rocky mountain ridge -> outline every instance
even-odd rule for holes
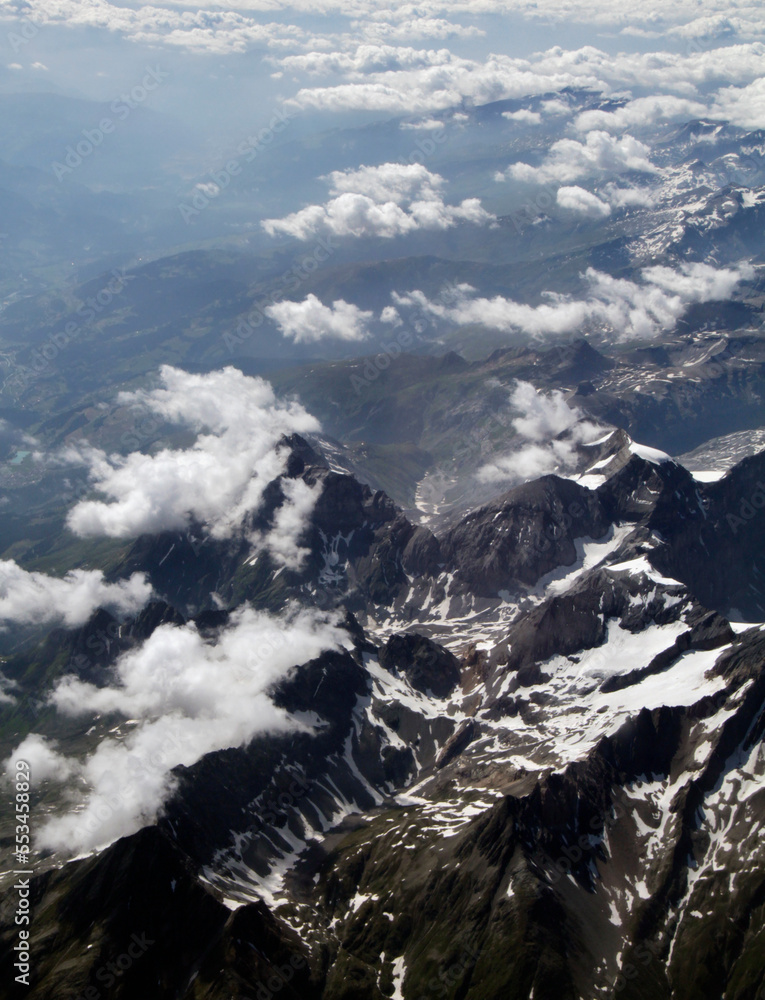
[[[112,979],[109,996],[132,997],[157,986],[185,999],[274,994],[339,998],[439,995],[450,997],[643,997],[690,1000],[713,990],[737,1000],[756,996],[762,985],[762,798],[765,641],[759,626],[729,620],[725,598],[734,579],[754,620],[760,609],[762,456],[746,459],[716,483],[700,483],[671,459],[637,455],[619,434],[604,450],[603,483],[594,489],[553,476],[522,486],[471,512],[440,536],[410,522],[387,497],[334,470],[305,440],[292,437],[285,476],[323,485],[306,534],[307,566],[297,575],[243,559],[243,550],[193,537],[147,537],[136,543],[120,573],[142,566],[159,592],[169,579],[183,612],[156,600],[131,622],[119,623],[101,611],[80,631],[54,633],[45,649],[16,659],[17,681],[39,686],[42,662],[96,684],[109,683],[116,660],[161,628],[181,628],[199,590],[199,565],[217,571],[216,590],[261,605],[309,594],[331,608],[345,606],[345,648],[323,653],[274,685],[273,704],[301,724],[291,732],[258,736],[245,747],[217,751],[174,771],[175,786],[157,823],[86,859],[50,865],[34,879],[41,975],[31,996],[73,998]],[[196,609],[196,626],[214,641],[230,612]],[[267,524],[285,497],[276,480],[258,517]],[[107,964],[140,948],[131,935],[153,943],[116,974]],[[8,941],[14,924],[4,905],[0,934]],[[405,616],[415,600],[425,610],[418,621]],[[732,575],[714,584],[723,557]],[[91,637],[108,636],[93,658]]]

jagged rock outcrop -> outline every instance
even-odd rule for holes
[[[426,694],[430,693],[437,698],[445,698],[452,693],[460,680],[460,672],[458,660],[453,654],[428,638],[412,633],[399,633],[390,637],[385,645],[380,651],[380,663],[387,669],[406,676],[414,688]]]
[[[559,566],[572,564],[576,558],[575,539],[584,536],[599,538],[608,530],[609,520],[597,496],[578,484],[555,476],[545,476],[539,480],[517,487],[495,501],[468,515],[442,538],[441,548],[444,556],[455,568],[469,589],[483,596],[496,596],[499,590],[514,588],[519,583],[533,585],[546,573]]]

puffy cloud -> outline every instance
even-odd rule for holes
[[[34,21],[37,26],[60,24],[78,28],[87,27],[118,33],[136,42],[186,48],[195,51],[222,54],[244,51],[253,46],[291,44],[310,36],[296,25],[274,21],[267,24],[239,11],[204,8],[177,10],[173,4],[145,4],[129,7],[103,0],[89,0],[88,4],[76,0],[36,0],[34,7]],[[28,14],[27,4],[16,16]]]
[[[32,6],[18,2],[4,4],[5,17],[32,15],[37,25],[59,24],[105,30],[151,46],[165,45],[218,54],[261,48],[318,52],[351,49],[355,46],[406,43],[418,38],[478,38],[485,34],[481,26],[465,22],[485,14],[507,15],[507,5],[498,0],[427,0],[423,3],[392,4],[387,0],[224,0],[213,7],[173,0],[125,6],[110,0],[36,0]],[[732,13],[726,0],[681,0],[670,7],[655,0],[645,0],[636,8],[619,7],[608,0],[592,3],[581,0],[527,0],[513,5],[513,16],[536,20],[606,26],[642,37],[676,36],[692,42],[699,38],[714,42],[730,39],[762,38],[764,31],[762,8],[755,4],[741,5]],[[331,29],[323,33],[316,32],[317,15],[334,15],[326,20]],[[536,59],[511,61],[518,73],[540,61]],[[552,87],[540,85],[526,92],[544,93],[567,85]],[[481,70],[483,59],[472,63],[475,73],[487,77]],[[611,58],[617,74],[623,53]],[[391,89],[406,92],[403,80],[396,81]],[[480,85],[474,82],[464,96],[468,96]],[[580,81],[588,69],[581,67],[578,74]],[[338,23],[343,23],[345,31],[337,32]],[[438,90],[435,79],[429,84]],[[577,78],[576,66],[570,73]]]
[[[325,649],[349,646],[349,638],[326,617],[313,612],[292,610],[279,618],[243,607],[215,637],[202,636],[194,626],[160,626],[141,647],[124,654],[117,663],[115,681],[106,687],[97,687],[70,676],[60,680],[50,699],[60,713],[72,716],[115,713],[133,721],[120,740],[108,734],[83,761],[52,755],[39,736],[31,737],[12,754],[13,760],[30,745],[52,778],[75,772],[87,788],[83,802],[77,789],[70,790],[71,810],[50,819],[39,830],[39,845],[56,850],[87,851],[99,848],[154,821],[174,786],[170,770],[179,765],[190,766],[206,754],[219,749],[246,745],[258,733],[290,730],[301,726],[283,710],[276,708],[268,694],[274,684],[298,665],[318,656]]]
[[[603,218],[611,215],[611,206],[596,195],[578,186],[563,186],[558,189],[556,197],[557,202],[561,207],[582,215],[592,218]]]
[[[708,116],[718,119],[723,120],[747,129],[765,129],[765,76],[744,87],[732,86],[720,89],[715,96],[714,102]]]
[[[0,671],[0,704],[13,704],[16,702],[16,698],[12,692],[17,688],[16,682],[8,678]]]
[[[711,265],[701,263],[682,265],[679,271],[667,266],[658,265],[644,268],[642,274],[645,281],[667,292],[678,295],[684,302],[696,302],[721,301],[729,299],[742,280],[751,280],[755,272],[750,264],[742,264],[735,268],[716,268]]]
[[[512,164],[508,169],[508,175],[517,180],[533,183],[566,182],[599,173],[617,173],[631,170],[658,174],[658,168],[651,163],[649,147],[632,136],[613,137],[603,131],[596,130],[588,133],[583,143],[572,139],[562,139],[553,143],[547,156],[541,165],[536,167],[524,162]]]
[[[762,12],[755,3],[738,5],[734,17],[726,0],[679,0],[671,8],[656,0],[644,0],[637,9],[616,5],[608,0],[593,3],[589,0],[523,0],[513,6],[513,12],[525,17],[572,21],[580,23],[617,26],[639,21],[666,32],[676,30],[672,27],[705,20],[714,22],[749,18],[762,23]],[[427,20],[441,16],[452,17],[473,14],[505,14],[508,6],[503,0],[426,0],[416,4],[409,2],[393,5],[387,0],[222,0],[215,5],[214,11],[237,11],[257,16],[267,13],[273,16],[286,13],[294,17],[301,15],[331,14],[362,19],[352,24],[363,26],[369,21],[400,26],[416,25],[418,17]],[[79,14],[84,23],[97,23],[95,19],[111,7],[117,15],[121,8],[104,0],[93,0],[80,10],[73,0],[36,0],[35,9],[41,16],[57,12],[61,17]],[[169,15],[173,5],[202,15],[210,9],[178,0],[167,0],[164,4],[151,7],[145,16]],[[692,33],[696,37],[701,29],[694,29]]]
[[[451,60],[451,53],[446,49],[439,50],[419,49],[386,45],[363,44],[350,51],[337,51],[331,52],[315,51],[284,57],[278,60],[278,65],[287,71],[303,73],[314,76],[323,76],[337,74],[360,76],[377,72],[392,72],[422,68],[447,63]]]
[[[427,118],[412,122],[402,122],[399,127],[403,130],[430,131],[438,130],[444,128],[444,123],[437,119],[431,118]]]
[[[596,109],[587,110],[578,115],[574,122],[574,127],[581,132],[588,132],[592,130],[622,131],[631,127],[641,127],[655,122],[698,117],[706,114],[706,104],[701,102],[671,95],[654,95],[633,100],[611,111]]]
[[[637,89],[655,92],[653,97],[639,98],[625,112],[618,109],[601,126],[597,111],[591,125],[583,118],[582,126],[603,128],[616,127],[621,114],[640,122],[682,115],[680,99],[687,99],[689,109],[708,105],[706,95],[713,86],[748,85],[760,79],[765,47],[758,41],[715,48],[690,48],[685,54],[674,51],[609,53],[589,45],[570,51],[557,46],[524,59],[493,53],[480,60],[467,59],[440,49],[430,65],[411,65],[361,72],[358,58],[345,52],[331,54],[316,52],[317,58],[335,58],[338,70],[344,60],[351,60],[343,81],[330,86],[302,87],[293,99],[298,106],[326,111],[365,110],[407,114],[439,112],[466,103],[477,104],[587,88],[610,96]],[[571,108],[563,98],[552,98],[541,107],[544,114],[569,113]],[[664,99],[664,94],[677,95],[678,103]]]
[[[580,411],[569,407],[562,392],[557,390],[547,395],[538,392],[532,384],[519,380],[511,394],[511,405],[522,414],[513,420],[513,425],[518,433],[527,439],[538,442],[555,437],[574,426],[581,415]]]
[[[594,219],[605,218],[611,215],[613,209],[649,206],[654,205],[658,199],[658,193],[646,188],[620,187],[612,181],[596,192],[591,192],[579,186],[561,186],[556,193],[557,204],[563,208]]]
[[[444,18],[417,16],[402,20],[394,18],[373,20],[366,19],[352,22],[352,28],[371,41],[390,42],[405,42],[420,38],[478,38],[486,34],[483,29],[470,25],[462,25]]]
[[[25,761],[29,766],[29,781],[34,788],[47,780],[66,781],[77,769],[77,763],[57,751],[54,743],[41,735],[32,733],[23,740],[4,763],[4,772],[9,779],[15,771],[16,761]]]
[[[59,622],[71,627],[84,624],[98,607],[109,607],[126,614],[134,613],[144,606],[151,595],[152,589],[143,573],[135,573],[128,579],[108,584],[101,570],[72,570],[62,578],[53,577],[40,572],[28,572],[11,560],[0,560],[0,623],[47,624]]]
[[[702,39],[707,41],[733,38],[737,36],[745,37],[751,33],[761,33],[762,29],[761,24],[758,32],[752,21],[736,17],[731,17],[721,13],[715,13],[695,18],[688,22],[672,26],[666,33],[688,39]]]
[[[535,306],[520,303],[498,296],[491,299],[472,297],[475,289],[465,283],[444,290],[438,302],[430,300],[419,290],[410,292],[405,295],[393,294],[394,300],[399,307],[414,307],[426,314],[459,325],[479,324],[505,332],[518,330],[536,337],[570,332],[579,328],[590,315],[586,302],[568,300],[554,293],[547,293],[550,302]]]
[[[437,302],[430,300],[420,291],[392,295],[397,306],[415,308],[432,317],[460,325],[479,324],[505,332],[519,331],[541,339],[576,331],[586,323],[599,326],[617,341],[655,337],[662,331],[672,329],[691,303],[728,299],[741,281],[751,279],[754,273],[752,266],[744,263],[732,268],[718,268],[702,263],[685,263],[677,270],[663,266],[649,267],[642,270],[640,283],[616,278],[589,267],[584,276],[588,289],[588,298],[578,299],[550,292],[544,294],[549,301],[533,306],[499,296],[490,299],[474,297],[475,288],[464,284],[445,289]]]
[[[365,110],[407,114],[435,112],[457,107],[465,101],[477,105],[510,98],[518,98],[580,86],[603,89],[606,85],[594,66],[584,70],[581,66],[559,56],[541,61],[517,59],[491,53],[482,61],[467,60],[446,51],[437,64],[424,67],[369,73],[362,79],[351,79],[335,85],[301,88],[292,100],[300,107],[328,111]]]
[[[411,293],[407,296],[394,296],[399,305],[418,305],[423,311],[461,325],[477,323],[501,330],[521,329],[533,335],[540,335],[546,332],[559,333],[567,332],[580,326],[589,313],[585,303],[567,300],[556,293],[545,293],[550,300],[550,304],[531,306],[498,296],[492,299],[472,298],[473,288],[467,285],[460,285],[446,291],[442,297],[445,301],[437,303],[430,302],[419,292]]]
[[[532,384],[518,380],[510,396],[511,406],[520,413],[512,422],[518,436],[515,447],[511,452],[497,457],[479,469],[477,476],[481,482],[523,482],[551,473],[573,469],[579,462],[578,445],[596,439],[602,432],[602,427],[584,419],[580,410],[567,404],[564,394],[557,390],[547,394],[539,393]]]
[[[514,451],[497,457],[490,462],[483,465],[476,474],[479,481],[485,483],[496,483],[517,484],[530,481],[555,472],[572,469],[577,463],[577,454],[575,445],[568,441],[554,441],[545,446],[533,444],[522,446]]]
[[[560,98],[554,98],[543,101],[541,107],[545,115],[552,116],[557,116],[569,114],[571,110],[570,105],[564,100]]]
[[[707,263],[682,264],[679,270],[663,266],[644,268],[641,273],[643,284],[620,279],[589,269],[587,275],[591,290],[591,316],[601,321],[616,333],[617,339],[652,338],[664,330],[671,330],[691,303],[728,299],[740,281],[751,278],[754,272],[750,265],[745,264],[738,267],[717,269]]]
[[[397,163],[386,163],[381,165],[369,167],[363,166],[354,170],[336,171],[329,175],[332,194],[354,193],[368,196],[377,203],[383,203],[389,201],[400,204],[413,200],[429,200],[440,197],[440,192],[445,183],[442,177],[429,171],[421,164],[404,165]]]
[[[540,113],[532,111],[528,109],[519,109],[521,110],[503,112],[502,117],[508,120],[526,124],[536,125],[541,123],[542,117]]]
[[[359,341],[365,339],[368,334],[367,324],[373,314],[341,299],[333,302],[331,307],[324,305],[312,292],[301,302],[284,300],[266,308],[265,313],[277,323],[283,336],[293,340],[297,343],[310,343],[328,339],[337,339],[349,341]]]
[[[397,327],[401,326],[403,322],[397,309],[392,306],[385,306],[381,312],[380,317],[381,322]]]
[[[265,486],[284,471],[287,453],[277,445],[284,434],[316,432],[320,425],[298,402],[279,402],[267,381],[246,376],[232,367],[208,374],[192,374],[164,365],[160,371],[163,387],[121,394],[120,400],[187,427],[198,434],[192,446],[184,449],[164,448],[154,454],[107,455],[98,449],[84,449],[79,457],[89,463],[92,482],[109,500],[83,500],[69,512],[68,525],[76,534],[129,537],[148,532],[183,529],[193,521],[201,522],[214,538],[227,538],[240,528],[245,515],[259,508]]]
[[[305,240],[323,232],[343,236],[374,236],[390,238],[422,229],[439,230],[449,228],[460,222],[483,224],[494,220],[494,216],[484,210],[478,199],[466,199],[458,206],[445,204],[442,193],[445,182],[442,177],[429,171],[421,164],[386,163],[375,167],[363,166],[355,170],[335,171],[329,175],[331,199],[323,205],[311,205],[282,219],[265,220],[262,225],[270,235],[280,232]]]

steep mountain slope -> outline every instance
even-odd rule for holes
[[[520,379],[546,391],[562,390],[583,415],[606,426],[622,427],[636,440],[676,455],[720,434],[760,426],[762,419],[764,344],[758,332],[740,333],[736,335],[702,334],[679,337],[657,347],[618,352],[597,350],[585,341],[543,349],[527,347],[497,351],[485,360],[469,363],[456,356],[446,356],[436,366],[428,359],[408,355],[312,366],[272,377],[283,391],[297,393],[307,407],[320,416],[326,431],[342,441],[359,441],[380,446],[415,445],[428,459],[425,478],[415,468],[409,483],[397,483],[396,501],[410,507],[416,494],[418,506],[454,514],[496,493],[497,483],[466,482],[479,469],[507,452],[519,435],[513,424],[512,388]],[[370,451],[367,444],[354,457],[366,480],[384,475],[392,457]]]
[[[343,620],[344,647],[323,653],[273,685],[271,697],[297,728],[212,753],[173,771],[174,782],[156,824],[82,860],[43,859],[33,882],[40,975],[29,996],[73,996],[113,978],[110,995],[133,998],[154,987],[183,998],[273,994],[338,998],[440,995],[452,998],[535,997],[751,998],[763,987],[762,735],[765,722],[765,642],[761,628],[722,618],[735,580],[740,618],[746,599],[754,621],[761,609],[762,540],[758,484],[765,476],[765,458],[748,458],[717,483],[701,484],[673,461],[642,458],[617,434],[597,489],[553,476],[514,489],[439,535],[411,524],[389,499],[336,471],[299,436],[286,441],[292,457],[258,516],[265,524],[284,500],[283,482],[294,476],[323,487],[302,543],[309,551],[303,571],[276,570],[261,558],[248,568],[245,544],[149,535],[135,544],[120,572],[142,566],[185,613],[158,602],[121,626],[100,612],[82,631],[53,633],[48,647],[5,662],[6,672],[32,696],[48,663],[45,685],[66,674],[109,685],[118,660],[162,629],[179,629],[211,581],[232,607],[244,600],[275,607],[294,596],[357,609]],[[27,723],[69,745],[77,737],[46,708]],[[207,610],[195,622],[212,643],[226,629],[230,612]],[[91,735],[129,731],[130,722],[113,715],[94,718]],[[78,654],[94,635],[111,634],[98,659]],[[42,786],[37,809],[60,809],[55,788]],[[12,909],[3,902],[2,941],[13,938]],[[723,559],[729,576],[715,577]]]

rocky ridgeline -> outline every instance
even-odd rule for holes
[[[725,616],[733,581],[740,611],[753,617],[760,605],[763,458],[747,459],[719,482],[701,486],[676,463],[647,461],[618,445],[613,475],[596,491],[552,475],[518,488],[470,513],[439,537],[411,523],[384,494],[332,470],[306,442],[294,438],[286,474],[322,487],[303,542],[310,551],[303,570],[277,572],[264,554],[251,563],[244,540],[217,544],[194,534],[139,539],[119,571],[143,568],[163,597],[127,623],[99,611],[83,629],[57,632],[4,666],[30,692],[69,671],[96,684],[106,683],[118,656],[143,641],[160,625],[193,621],[213,639],[229,613],[200,606],[203,591],[274,608],[297,596],[360,612],[407,606],[415,592],[501,602],[498,593],[528,595],[546,573],[569,565],[581,572],[549,593],[541,593],[487,644],[458,656],[413,629],[375,636],[346,611],[349,650],[325,653],[297,669],[271,691],[276,705],[299,718],[315,712],[316,725],[209,754],[190,767],[175,769],[176,787],[158,823],[93,856],[43,871],[33,881],[38,981],[28,993],[33,998],[167,995],[224,1000],[232,995],[381,1000],[403,983],[403,996],[578,998],[582,996],[688,1000],[725,993],[726,1000],[749,1000],[759,987],[763,927],[761,745],[765,715],[765,639],[758,627],[733,630]],[[693,655],[709,656],[709,686],[675,705],[611,712],[586,698],[627,695],[654,680],[672,676]],[[545,745],[567,723],[586,727],[576,761],[556,757]],[[614,538],[604,563],[583,570],[577,540]],[[567,695],[559,664],[587,664],[594,651],[599,667]],[[611,643],[615,630],[655,650],[635,666]],[[285,497],[282,478],[271,485],[254,530],[267,528]],[[4,905],[0,918],[1,940],[13,939],[12,913]],[[45,713],[35,718],[37,732],[53,722]]]

